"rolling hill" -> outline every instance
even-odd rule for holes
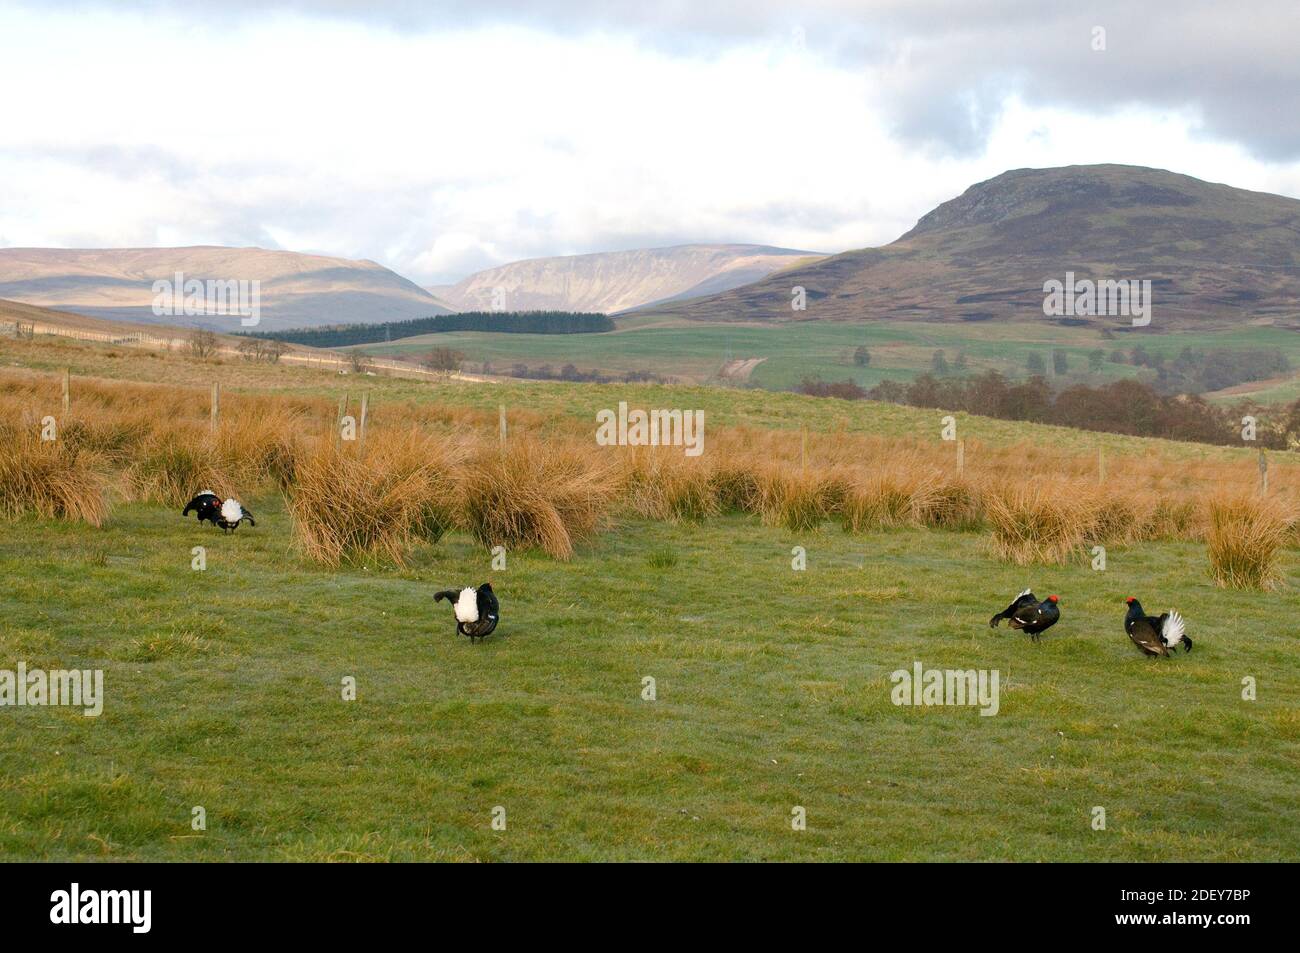
[[[691,244],[678,246],[523,260],[476,273],[455,284],[427,289],[456,310],[563,310],[614,313],[649,304],[718,293],[762,279],[772,273],[821,256],[816,253],[756,245],[720,244]],[[497,289],[501,289],[503,300],[493,300]]]
[[[0,248],[0,298],[110,319],[211,328],[220,331],[241,331],[237,317],[212,314],[154,316],[154,280],[173,280],[178,271],[187,279],[260,281],[261,330],[333,324],[403,320],[448,312],[436,298],[410,281],[373,262],[252,248],[200,246],[180,248],[98,249]]]
[[[1044,321],[1044,282],[1074,272],[1079,279],[1151,279],[1154,301],[1151,330],[1237,326],[1249,322],[1300,328],[1300,200],[1243,190],[1161,170],[1118,165],[1013,170],[976,185],[922,217],[913,229],[889,245],[836,254],[715,295],[639,309],[669,316],[712,321],[779,321],[791,319],[973,321],[1014,319]],[[1068,319],[1097,326],[1132,327],[1130,318]],[[792,287],[806,288],[807,310],[792,311]]]

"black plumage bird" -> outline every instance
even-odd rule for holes
[[[1172,610],[1157,617],[1147,615],[1136,598],[1130,597],[1125,600],[1128,607],[1124,622],[1125,630],[1133,642],[1148,656],[1168,657],[1169,653],[1181,643],[1187,652],[1192,651],[1192,641],[1186,634],[1184,620],[1178,612]]]
[[[227,532],[234,532],[241,523],[246,521],[252,526],[256,525],[252,514],[233,498],[223,499],[210,490],[204,490],[195,496],[187,505],[183,511],[183,516],[188,516],[191,511],[195,511],[199,522],[207,521]]]
[[[217,519],[220,514],[221,500],[216,494],[209,490],[204,490],[195,496],[187,505],[183,511],[183,516],[188,516],[191,511],[196,511],[198,522],[209,521],[215,526]]]
[[[1018,595],[1006,609],[992,617],[989,623],[990,627],[997,627],[1000,622],[1005,619],[1011,628],[1023,631],[1030,635],[1032,640],[1037,641],[1041,633],[1059,621],[1060,615],[1058,595],[1050,595],[1040,602],[1028,588]]]
[[[495,630],[499,620],[499,602],[489,583],[485,583],[476,589],[467,587],[460,590],[450,589],[435,593],[435,602],[445,599],[452,603],[457,624],[457,632],[470,638],[471,642],[484,638]]]

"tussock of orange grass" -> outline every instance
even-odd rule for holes
[[[287,488],[288,505],[298,546],[307,557],[330,567],[367,558],[386,560],[401,565],[419,541],[437,541],[451,524],[455,502],[454,470],[460,454],[432,438],[415,432],[389,435],[389,440],[364,444],[318,439],[297,461],[295,479]]]
[[[1078,487],[1062,482],[1052,483],[1040,480],[1022,484],[1003,483],[989,488],[985,495],[984,512],[992,531],[993,550],[1000,558],[1021,565],[1032,563],[1062,563],[1080,547],[1089,524],[1090,506],[1087,500],[1081,498]]]
[[[760,495],[757,468],[751,460],[740,458],[714,459],[709,479],[720,511],[731,512],[757,512]]]
[[[1150,520],[1151,505],[1139,495],[1121,492],[1113,488],[1097,488],[1087,492],[1080,492],[1077,498],[1080,505],[1086,512],[1083,517],[1085,522],[1084,537],[1086,542],[1110,545],[1123,545],[1149,537],[1154,528]]]
[[[127,494],[131,499],[175,505],[183,503],[202,490],[212,490],[221,495],[238,495],[223,472],[209,435],[195,425],[160,430],[145,441],[125,473]]]
[[[223,421],[217,432],[215,451],[222,470],[246,493],[271,484],[284,489],[294,480],[298,458],[305,452],[305,436],[309,425],[301,413],[281,416],[250,410]]]
[[[137,452],[148,440],[154,429],[153,423],[140,418],[101,412],[77,414],[59,426],[59,440],[79,452],[87,452],[100,456],[109,465],[121,465],[129,462]]]
[[[924,524],[939,528],[955,530],[967,530],[979,527],[983,521],[982,494],[978,485],[973,481],[957,476],[936,474],[926,486],[924,494],[914,501],[918,518]]]
[[[650,448],[634,448],[625,453],[621,462],[623,468],[622,493],[629,508],[642,517],[670,522],[697,521],[716,515],[721,511],[717,489],[711,479],[711,469],[701,458],[686,457],[679,448],[658,449]]]
[[[1213,577],[1219,586],[1242,589],[1272,589],[1282,580],[1278,560],[1291,535],[1291,522],[1295,514],[1282,504],[1255,496],[1224,496],[1213,499],[1209,505],[1209,524],[1207,534],[1208,553]]]
[[[848,481],[837,472],[777,464],[760,469],[757,476],[757,496],[756,507],[763,522],[768,525],[781,526],[793,531],[805,531],[814,529],[838,510],[848,491]]]
[[[10,519],[29,514],[48,519],[80,520],[99,527],[109,512],[102,478],[95,468],[93,456],[60,441],[44,441],[30,432],[0,432],[0,515]]]
[[[511,440],[506,449],[493,446],[481,446],[462,470],[459,513],[464,526],[484,545],[514,548],[539,548],[556,559],[568,560],[576,543],[591,537],[607,512],[616,491],[617,476],[612,467],[601,467],[589,461],[590,445],[570,445],[554,442],[543,444],[527,436]]]
[[[1149,518],[1149,527],[1146,538],[1156,540],[1161,539],[1200,540],[1205,538],[1207,517],[1206,508],[1196,499],[1183,499],[1161,496],[1154,501]]]
[[[846,532],[860,533],[878,529],[920,524],[930,511],[936,482],[932,474],[901,468],[871,470],[849,483],[840,511],[842,525]]]

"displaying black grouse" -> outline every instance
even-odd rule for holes
[[[989,623],[990,627],[996,627],[1005,618],[1011,628],[1023,631],[1030,635],[1032,640],[1037,641],[1041,633],[1059,621],[1060,613],[1057,595],[1049,595],[1046,600],[1038,601],[1029,588],[1019,594],[1006,609],[992,617]]]
[[[1172,610],[1157,617],[1147,615],[1136,598],[1129,596],[1126,600],[1128,607],[1124,622],[1125,630],[1133,642],[1148,656],[1168,657],[1170,651],[1182,642],[1186,652],[1192,651],[1192,640],[1186,635],[1184,620],[1178,612]]]
[[[445,598],[452,603],[457,624],[457,632],[470,638],[471,642],[485,637],[493,632],[499,622],[499,603],[489,583],[485,583],[476,589],[469,587],[460,590],[450,589],[437,592],[434,597],[436,602]]]
[[[242,522],[246,521],[252,526],[256,525],[251,512],[243,508],[239,502],[233,498],[223,500],[211,490],[204,490],[195,496],[187,505],[183,511],[183,516],[188,516],[191,511],[195,511],[199,522],[208,521],[227,532],[234,532]]]

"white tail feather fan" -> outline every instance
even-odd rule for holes
[[[242,509],[239,503],[232,498],[224,501],[221,506],[221,515],[224,520],[230,523],[236,523],[243,517]]]
[[[455,616],[460,623],[473,623],[478,621],[479,617],[477,605],[477,593],[475,589],[466,587],[461,591],[454,607]]]
[[[1185,632],[1184,620],[1177,611],[1170,610],[1169,616],[1162,628],[1161,637],[1167,647],[1173,647],[1183,639]]]

